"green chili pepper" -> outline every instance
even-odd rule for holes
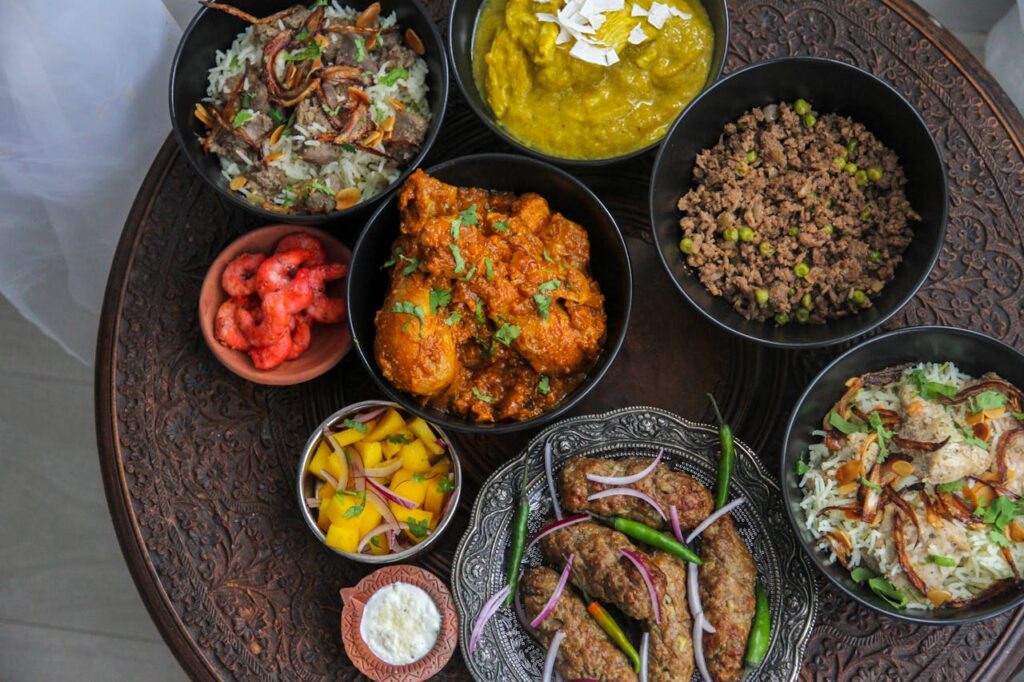
[[[721,458],[719,467],[715,500],[715,509],[720,508],[726,504],[729,494],[729,484],[735,461],[735,449],[732,428],[724,421],[714,397],[708,393],[709,398],[718,421],[721,450]]]
[[[621,627],[604,607],[598,601],[591,601],[587,610],[593,618],[606,633],[613,642],[622,650],[633,665],[634,672],[640,673],[640,656]]]
[[[758,667],[764,659],[769,646],[771,625],[769,605],[767,595],[758,580],[755,584],[756,608],[754,618],[749,635],[745,657],[745,662],[752,667]]]
[[[681,558],[694,564],[701,565],[702,561],[698,555],[687,546],[677,541],[674,537],[634,520],[617,517],[603,517],[592,513],[593,517],[610,525],[616,530],[633,539]]]
[[[520,494],[520,501],[513,520],[513,530],[509,557],[508,582],[510,590],[506,603],[507,606],[514,600],[518,584],[525,547],[528,528],[529,512],[529,500],[527,492],[528,474],[529,469],[528,461],[524,455],[522,480]]]

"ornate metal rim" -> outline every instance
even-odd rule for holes
[[[545,429],[531,441],[521,456],[500,467],[485,481],[475,502],[468,528],[457,549],[452,565],[452,588],[460,618],[460,638],[465,662],[474,678],[483,682],[538,679],[544,651],[521,629],[511,608],[502,609],[487,625],[477,650],[470,656],[467,645],[473,621],[486,599],[504,585],[504,560],[509,541],[523,462],[530,466],[528,489],[531,507],[531,532],[540,527],[551,503],[543,463],[543,448],[550,442],[553,449],[553,466],[557,469],[575,455],[617,458],[637,454],[652,456],[664,448],[666,463],[695,477],[707,486],[716,480],[719,442],[716,427],[691,422],[664,410],[648,407],[633,407],[563,420]],[[733,496],[748,499],[732,514],[758,566],[759,577],[769,595],[773,626],[768,656],[760,668],[746,676],[750,680],[796,680],[799,675],[804,649],[816,617],[818,588],[812,566],[797,545],[783,508],[781,491],[749,446],[737,440],[737,459],[732,481]],[[539,547],[526,555],[528,565],[541,564]]]

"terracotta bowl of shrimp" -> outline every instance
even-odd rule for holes
[[[247,233],[230,244],[213,262],[204,279],[199,298],[199,319],[204,340],[216,358],[232,372],[252,382],[269,385],[294,385],[320,376],[335,366],[351,348],[352,342],[344,301],[350,252],[346,246],[325,232],[314,228],[283,224],[267,226]]]

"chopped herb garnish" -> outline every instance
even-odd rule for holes
[[[236,128],[240,127],[253,118],[253,115],[251,111],[245,109],[241,109],[235,116],[232,122],[233,127]]]
[[[860,584],[876,575],[871,570],[861,566],[858,566],[851,570],[850,575],[851,578],[855,583]]]
[[[474,266],[469,270],[465,276],[458,279],[461,281],[470,281],[476,272],[477,268]]]
[[[935,487],[938,492],[950,493],[960,491],[964,486],[962,479],[958,479],[958,480],[950,482],[939,484]]]
[[[299,33],[294,36],[294,40],[297,42],[302,42],[309,38],[311,32],[308,26],[302,29]]]
[[[343,420],[344,426],[349,429],[352,429],[361,433],[365,433],[369,430],[367,424],[350,419],[347,418]]]
[[[315,41],[308,44],[305,49],[298,52],[286,53],[283,58],[285,62],[292,61],[304,61],[310,59],[315,59],[321,56],[321,49],[319,44]]]
[[[418,258],[407,258],[403,256],[403,259],[409,263],[402,271],[402,276],[408,276],[417,269],[419,263]]]
[[[422,337],[423,326],[425,325],[425,316],[422,306],[416,305],[408,301],[399,301],[394,304],[392,311],[394,312],[407,314],[415,317],[420,323],[420,333]]]
[[[986,390],[969,399],[969,409],[972,414],[977,414],[985,410],[1002,408],[1007,401],[1007,396],[1001,393],[990,390]]]
[[[833,410],[829,415],[828,421],[830,425],[846,435],[858,432],[865,432],[869,430],[864,424],[856,424],[847,420]]]
[[[417,520],[412,517],[407,517],[406,522],[409,526],[408,530],[417,539],[425,537],[428,533],[429,527],[428,523],[426,519],[421,520]]]
[[[492,263],[491,259],[488,255],[484,260],[485,268],[485,274],[487,281],[492,281],[494,276]]]
[[[869,425],[874,429],[877,436],[877,444],[879,449],[878,462],[883,464],[888,457],[888,442],[893,436],[892,432],[885,429],[878,412],[872,411],[869,417]]]
[[[366,58],[366,54],[365,41],[363,37],[357,36],[354,40],[356,50],[355,55],[355,61],[358,63],[362,63]]]
[[[442,494],[446,494],[454,490],[455,486],[453,481],[448,478],[443,478],[438,484],[436,490]]]
[[[276,123],[280,125],[286,123],[287,119],[280,108],[274,107],[267,112],[268,116]]]
[[[551,389],[550,384],[550,378],[546,375],[541,375],[537,387],[538,392],[544,395],[548,395]]]
[[[546,320],[549,319],[551,298],[549,296],[542,294],[535,294],[533,297],[534,302],[537,309],[538,313],[542,319]]]
[[[331,188],[321,183],[314,181],[310,183],[310,187],[319,191],[325,194],[333,197],[336,193]]]
[[[508,221],[495,221],[492,223],[492,227],[500,232],[504,232],[508,230],[509,225]]]
[[[548,293],[561,286],[562,282],[557,279],[552,279],[541,284],[539,287],[540,292],[544,293]]]
[[[983,449],[988,450],[990,447],[989,443],[976,437],[975,436],[972,428],[968,426],[964,426],[960,429],[964,436],[964,442],[971,445],[974,445]]]
[[[465,269],[465,262],[457,245],[453,244],[449,244],[450,248],[455,263],[454,272],[457,273],[462,273]]]
[[[252,96],[247,92],[243,92],[240,97],[240,104],[243,109],[248,109],[251,105],[252,100]]]
[[[477,207],[475,203],[470,205],[470,207],[460,212],[460,217],[463,224],[467,226],[474,226],[478,224]]]
[[[429,306],[430,314],[436,315],[438,309],[447,306],[451,300],[451,290],[447,289],[431,289],[429,296]]]
[[[473,387],[472,392],[473,396],[482,401],[486,403],[493,403],[494,399],[490,396],[481,392],[475,387]]]
[[[453,326],[461,320],[461,314],[457,311],[453,311],[445,320],[445,324],[448,326]]]
[[[333,116],[337,116],[343,106],[342,104],[338,104],[335,108],[332,109],[327,107],[327,105],[322,103],[321,106],[322,110],[328,115]]]
[[[980,506],[973,511],[978,516],[986,523],[993,526],[1000,531],[1004,530],[1011,521],[1023,511],[1017,504],[1006,496],[1000,495],[991,502],[988,507]]]
[[[392,434],[387,437],[388,442],[395,444],[403,445],[412,443],[414,441],[405,434]]]
[[[393,251],[391,257],[383,264],[382,268],[387,268],[393,266],[402,255],[402,250],[400,247],[396,247]]]
[[[379,540],[380,534],[379,534],[372,537],[371,538],[370,542],[374,547],[381,548],[380,542]]]
[[[878,577],[873,577],[868,580],[868,584],[872,591],[893,607],[901,609],[906,607],[908,600],[906,594],[896,588],[884,578]]]
[[[909,379],[915,383],[922,398],[929,400],[934,400],[936,396],[941,395],[947,397],[951,397],[955,396],[957,392],[956,388],[948,385],[936,382],[928,381],[922,369],[915,369],[909,373]]]
[[[343,514],[343,518],[348,519],[356,518],[363,512],[365,508],[366,493],[365,490],[358,494],[360,501],[359,503],[352,506],[345,510]]]
[[[286,122],[285,133],[290,132],[292,128],[297,114],[297,108],[292,110]]]
[[[542,255],[545,261],[550,262],[554,262],[553,258],[550,255],[547,249],[548,248],[544,248],[542,252]]]
[[[378,82],[389,86],[393,85],[397,82],[408,77],[408,71],[403,68],[397,68],[390,71],[380,78]]]
[[[352,153],[356,152],[356,147],[353,145],[348,143],[344,143],[340,145],[343,150],[347,152]]]
[[[234,56],[233,56],[231,61],[229,65],[229,67],[233,69],[238,67],[239,65],[240,67],[240,62],[237,55],[236,55]]]
[[[426,480],[425,474],[421,473],[416,473],[411,476],[413,481],[418,482],[422,482]]]
[[[1004,533],[994,529],[988,531],[988,536],[991,541],[998,546],[1003,547],[1009,547],[1011,546],[1010,542]]]
[[[926,562],[940,566],[947,567],[954,567],[957,565],[957,561],[948,557],[939,555],[929,554],[926,558]]]
[[[392,257],[384,263],[382,267],[385,268],[391,267],[400,261],[405,261],[409,264],[402,270],[402,276],[408,276],[417,269],[419,263],[418,258],[410,257],[404,255],[401,248],[399,247],[392,252]]]
[[[504,323],[495,334],[495,339],[508,347],[520,334],[520,327],[515,325]]]
[[[795,468],[797,475],[802,476],[806,474],[811,468],[804,460],[803,456],[796,462]]]
[[[452,220],[450,227],[450,233],[453,240],[457,241],[460,237],[460,232],[462,221],[459,217]]]
[[[870,481],[862,476],[859,480],[860,483],[865,486],[879,491],[883,490],[880,485]]]
[[[1024,421],[1024,412],[1015,412],[1011,414],[1014,418],[1020,421]]]

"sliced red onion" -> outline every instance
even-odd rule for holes
[[[381,515],[385,524],[395,526],[400,526],[399,522],[387,503],[373,491],[370,490],[366,492],[367,499],[377,510]]]
[[[357,453],[352,457],[345,456],[344,459],[352,469],[352,473],[351,477],[353,481],[353,486],[356,492],[361,492],[365,490],[366,486],[366,476],[362,457]]]
[[[631,475],[615,477],[609,476],[605,476],[589,473],[586,474],[586,478],[593,482],[607,485],[620,486],[624,486],[633,484],[642,480],[652,473],[660,462],[663,455],[663,447],[650,465],[641,471]]]
[[[320,498],[318,497],[310,497],[305,499],[306,506],[312,509],[319,508],[321,503]]]
[[[558,651],[562,642],[566,635],[563,631],[559,630],[555,634],[553,638],[548,652],[545,661],[542,678],[542,682],[552,682],[554,667]]]
[[[409,509],[416,509],[416,503],[382,486],[371,479],[366,479],[367,484],[375,492],[382,497],[403,507]]]
[[[436,445],[441,448],[446,450],[448,447],[447,442],[440,438],[436,438],[435,441]]]
[[[550,440],[545,443],[544,454],[545,469],[549,493],[551,497],[554,514],[557,520],[561,520],[563,516],[562,510],[559,502],[554,481],[552,458],[553,450]]]
[[[319,473],[321,477],[337,491],[342,489],[340,482],[336,479],[330,473],[323,469],[321,469]]]
[[[529,551],[534,545],[544,537],[556,531],[579,523],[590,519],[589,514],[578,514],[555,521],[548,524],[538,532],[526,547],[525,551]]]
[[[389,476],[402,467],[402,459],[396,458],[394,462],[382,467],[366,468],[364,471],[365,475],[372,478],[376,478]]]
[[[708,632],[715,632],[715,628],[703,617],[703,608],[699,593],[698,576],[698,565],[690,563],[687,568],[687,594],[690,611],[692,618],[696,621],[699,617],[704,624],[703,629]]]
[[[704,657],[703,650],[704,618],[702,614],[694,620],[692,639],[694,647],[695,660],[703,681],[706,682],[713,682],[712,678],[708,670],[706,661]]]
[[[521,599],[521,591],[518,590],[513,601],[515,613],[520,624],[529,635],[535,639],[539,639],[539,634],[537,630],[531,626]]]
[[[408,524],[401,523],[401,524],[382,523],[382,524],[369,531],[360,541],[357,547],[357,552],[362,552],[370,542],[372,538],[382,533],[396,533],[401,529],[408,529]]]
[[[686,537],[685,544],[689,544],[711,525],[724,515],[737,507],[741,504],[745,502],[745,498],[741,497],[736,499],[717,510],[708,517],[700,524]]]
[[[536,628],[549,616],[554,609],[564,589],[569,577],[575,557],[575,553],[571,553],[569,556],[555,589],[552,593],[547,602],[537,616],[530,623],[531,627]]]
[[[640,573],[647,588],[651,601],[655,622],[660,624],[661,620],[661,614],[660,599],[651,574],[644,563],[637,554],[630,550],[623,548],[620,551],[637,569]]]
[[[640,682],[648,682],[648,667],[649,645],[649,633],[645,631],[641,638],[640,661]]]
[[[387,410],[387,406],[384,406],[358,414],[351,418],[351,420],[360,423],[367,423],[383,413]]]
[[[681,528],[679,518],[678,511],[675,505],[671,505],[670,510],[671,524],[674,535],[678,542],[685,544],[685,540]]]
[[[476,648],[482,635],[484,626],[496,612],[500,609],[510,590],[510,586],[506,585],[485,602],[472,628],[468,649],[471,655]]]
[[[642,500],[655,509],[663,520],[668,520],[664,511],[656,500],[645,492],[631,488],[620,487],[616,488],[611,488],[589,495],[587,501],[593,501],[608,497],[621,495],[634,497]]]

